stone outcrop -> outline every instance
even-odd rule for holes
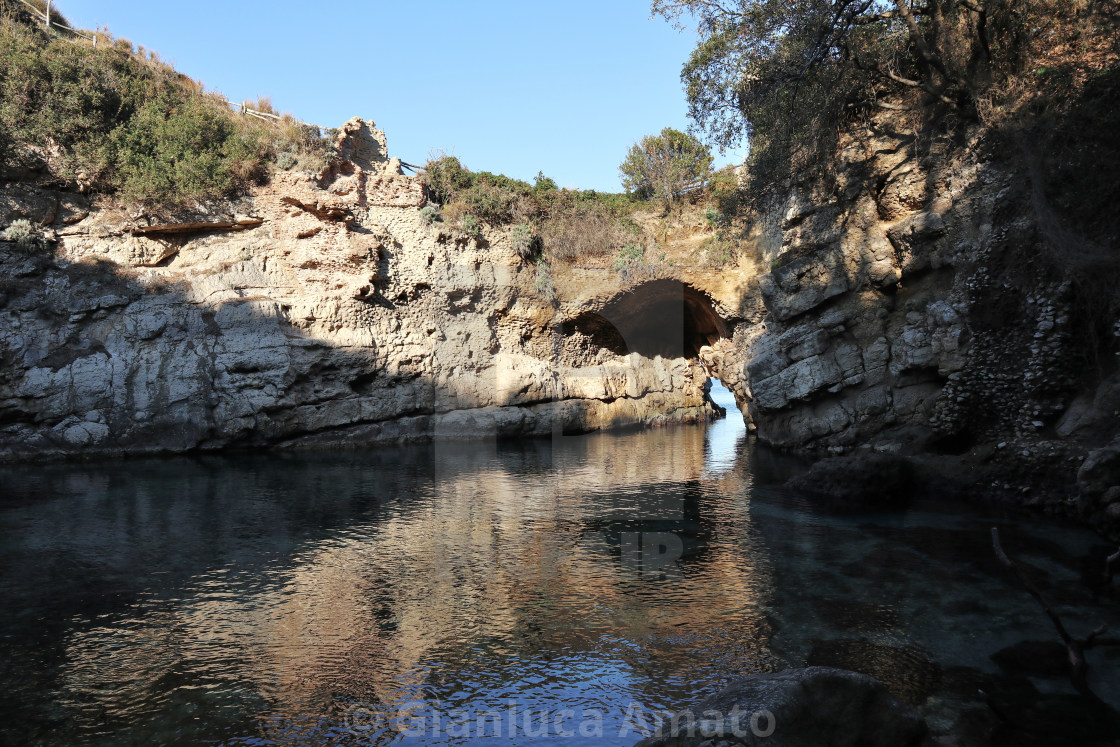
[[[420,180],[400,173],[400,162],[388,156],[383,133],[357,118],[342,128],[339,151],[348,157],[317,175],[283,172],[239,202],[159,225],[85,203],[84,198],[29,185],[6,185],[1,206],[8,221],[26,217],[38,222],[55,245],[50,253],[0,242],[3,282],[0,300],[0,456],[176,451],[255,445],[281,446],[573,432],[607,427],[707,419],[713,411],[703,396],[707,375],[695,359],[596,349],[590,359],[565,342],[561,306],[537,291],[535,269],[517,255],[503,232],[489,229],[481,240],[426,222],[418,209],[426,201]]]

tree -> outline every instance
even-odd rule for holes
[[[645,198],[656,197],[664,200],[667,205],[690,188],[704,182],[710,173],[712,157],[707,147],[693,136],[671,128],[664,128],[659,135],[648,135],[631,147],[619,169],[625,189]]]
[[[682,70],[691,118],[720,150],[751,140],[752,173],[772,172],[777,164],[785,166],[784,176],[818,155],[843,116],[865,107],[905,109],[931,105],[967,114],[977,89],[993,65],[992,50],[997,47],[1006,58],[1015,54],[1023,24],[1018,15],[1026,5],[1039,5],[1053,0],[652,0],[652,11],[679,25],[685,17],[697,20],[700,41]]]

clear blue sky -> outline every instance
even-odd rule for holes
[[[679,72],[694,44],[694,31],[680,32],[660,18],[650,19],[648,0],[503,0],[328,2],[201,0],[185,3],[132,0],[58,0],[57,7],[80,29],[107,25],[112,33],[157,52],[180,71],[235,100],[269,95],[277,109],[322,126],[336,127],[355,114],[372,120],[387,133],[390,154],[418,164],[438,149],[457,156],[472,170],[490,170],[530,181],[541,170],[563,186],[619,192],[618,165],[633,142],[668,125],[683,130],[688,124]],[[718,164],[741,161],[742,151],[717,157]]]

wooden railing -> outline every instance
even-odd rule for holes
[[[95,48],[97,44],[97,39],[96,34],[91,37],[68,26],[50,19],[51,0],[46,0],[45,5],[45,12],[26,0],[20,0],[21,3],[31,9],[34,14],[42,14],[47,34],[50,35],[52,27],[66,30],[72,34],[81,38],[92,42]]]

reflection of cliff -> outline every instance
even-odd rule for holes
[[[718,486],[700,481],[704,449],[702,428],[682,427],[603,437],[560,438],[551,450],[538,443],[523,450],[441,444],[426,451],[435,461],[394,466],[392,453],[366,467],[348,456],[316,466],[302,460],[251,460],[212,476],[186,466],[165,472],[140,465],[133,479],[115,481],[94,468],[64,467],[52,491],[68,483],[78,493],[50,510],[60,536],[75,536],[74,557],[85,568],[140,567],[133,592],[104,601],[100,622],[67,635],[63,689],[76,697],[91,698],[118,720],[131,722],[177,680],[208,683],[219,699],[248,688],[266,709],[296,709],[351,699],[388,706],[413,697],[449,696],[438,683],[478,679],[515,661],[610,655],[635,684],[660,697],[661,681],[646,670],[683,673],[702,665],[690,652],[699,641],[769,635],[756,610],[768,593],[766,567],[742,548],[751,532],[747,503],[714,508],[709,490],[738,491],[748,487],[741,474],[726,476]],[[625,517],[669,521],[675,517],[717,538],[701,555],[683,559],[671,580],[658,581],[627,573],[622,559],[587,527]],[[630,473],[600,458],[608,449],[620,464],[649,456],[644,482],[633,484]],[[169,483],[180,488],[166,503],[151,497]],[[736,666],[763,665],[753,647]],[[65,501],[85,502],[86,511],[76,512]],[[27,536],[26,549],[46,539]],[[669,640],[691,641],[676,651]]]

